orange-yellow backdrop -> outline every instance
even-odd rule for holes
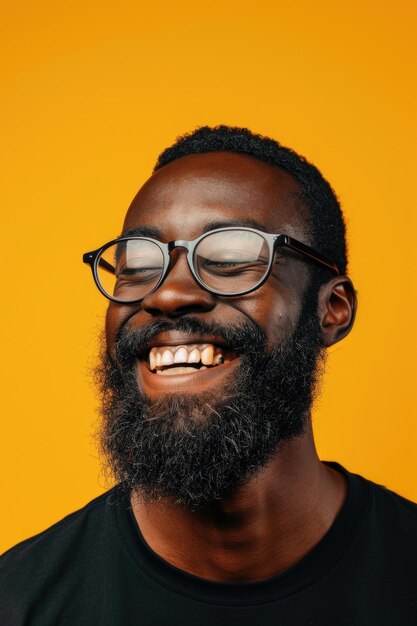
[[[415,2],[397,0],[336,3],[332,0],[266,1],[214,0],[208,4],[181,0],[154,3],[90,1],[63,3],[23,0],[3,7],[1,40],[3,67],[0,121],[4,151],[1,169],[2,273],[1,476],[2,482],[1,549],[43,529],[105,489],[93,440],[96,401],[89,374],[106,305],[92,283],[89,269],[81,264],[81,254],[118,234],[124,209],[150,171],[157,154],[179,134],[205,123],[246,125],[258,132],[269,134],[300,151],[320,167],[340,195],[349,223],[352,276],[358,288],[360,304],[356,328],[330,355],[322,398],[315,412],[315,428],[320,456],[334,460],[417,500],[416,357],[416,196],[413,182],[416,148]]]

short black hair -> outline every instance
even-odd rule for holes
[[[252,132],[246,128],[219,125],[215,127],[204,126],[178,138],[174,144],[163,151],[158,158],[154,171],[183,156],[213,152],[230,152],[248,155],[280,168],[292,176],[299,184],[301,197],[309,211],[308,227],[312,240],[312,244],[317,250],[337,264],[342,275],[347,272],[347,252],[345,223],[338,198],[330,185],[315,166],[293,150],[270,138]],[[328,272],[315,266],[313,273],[313,282],[321,282],[329,277]]]

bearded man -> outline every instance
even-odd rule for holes
[[[12,624],[189,625],[390,625],[417,624],[416,541],[417,506],[333,463],[322,463],[315,452],[310,413],[327,348],[344,338],[353,326],[357,296],[347,273],[345,226],[337,197],[317,169],[293,151],[245,129],[221,126],[201,129],[181,138],[160,156],[153,174],[136,195],[128,211],[120,237],[83,256],[101,293],[109,299],[103,356],[97,374],[102,394],[101,448],[116,479],[116,487],[40,535],[16,546],[2,558],[2,624]]]

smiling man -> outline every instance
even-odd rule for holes
[[[347,273],[345,226],[337,198],[317,169],[291,150],[242,128],[200,128],[161,154],[153,175],[141,188],[128,210],[120,237],[83,256],[92,269],[96,285],[109,302],[106,324],[106,346],[97,374],[102,394],[101,446],[118,486],[40,535],[17,546],[2,557],[4,624],[131,624],[296,625],[416,625],[417,506],[333,463],[321,463],[315,451],[310,412],[328,348],[350,333],[355,318],[356,294]]]

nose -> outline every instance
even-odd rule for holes
[[[186,251],[182,249],[177,248],[170,253],[171,259],[171,264],[167,274],[163,282],[157,290],[147,295],[142,301],[141,308],[153,316],[165,316],[173,318],[192,313],[196,313],[207,312],[213,309],[216,303],[215,296],[201,287],[192,274],[187,262]]]

